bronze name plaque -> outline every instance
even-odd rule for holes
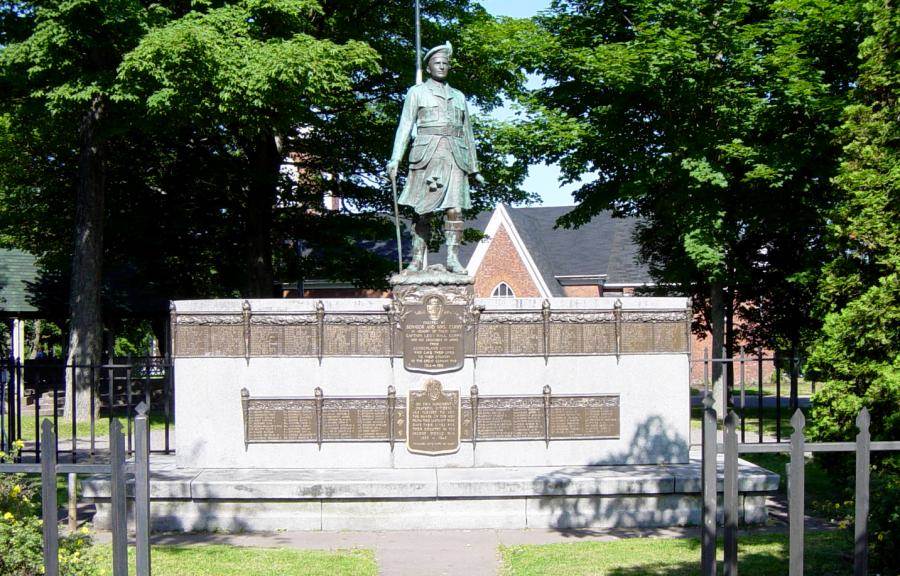
[[[380,442],[408,442],[408,449],[413,452],[427,454],[444,454],[458,451],[460,441],[549,440],[605,439],[620,437],[620,399],[618,395],[580,395],[558,396],[550,394],[549,389],[542,395],[461,397],[457,391],[444,392],[438,380],[427,381],[424,390],[410,390],[409,399],[397,398],[392,391],[382,397],[325,397],[319,392],[313,398],[250,398],[249,392],[242,392],[245,444],[267,443]]]
[[[440,381],[429,379],[425,384],[424,390],[410,390],[408,398],[407,429],[407,448],[410,452],[431,455],[448,454],[458,451],[460,443],[460,397],[458,391],[443,391]]]
[[[405,400],[391,397],[293,398],[250,398],[249,393],[242,395],[245,444],[258,443],[295,443],[371,441],[404,441],[406,433],[406,417]]]
[[[575,396],[491,396],[462,399],[462,439],[468,441],[497,440],[529,440],[598,439],[617,438],[620,434],[619,395],[579,395]],[[473,422],[478,423],[473,431]]]
[[[465,356],[465,306],[456,304],[447,304],[442,296],[432,294],[426,297],[421,304],[406,304],[402,319],[403,349],[404,367],[408,370],[429,373],[437,373],[457,370],[462,368]]]

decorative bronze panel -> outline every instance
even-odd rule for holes
[[[623,323],[622,328],[622,353],[645,353],[653,351],[653,332],[654,324],[650,323]]]
[[[327,397],[318,390],[316,397],[296,398],[251,398],[246,390],[242,391],[242,403],[245,443],[392,442],[405,442],[408,435],[414,440],[408,444],[409,451],[427,454],[444,454],[458,451],[460,441],[593,439],[616,438],[620,432],[619,395],[603,395],[552,396],[548,388],[544,395],[467,397],[461,399],[457,391],[444,392],[437,380],[428,380],[424,390],[410,391],[409,400],[392,396],[392,390],[385,397]],[[473,415],[477,422],[477,431],[473,438]],[[408,404],[413,417],[407,421]]]
[[[284,356],[291,357],[316,356],[316,334],[317,326],[308,324],[285,326],[283,328],[284,339],[282,347]]]
[[[458,451],[460,443],[460,397],[458,391],[443,391],[440,381],[430,378],[425,384],[425,390],[410,390],[408,398],[407,441],[407,448],[410,452],[431,455],[448,454]]]
[[[434,294],[425,297],[422,304],[409,304],[404,307],[402,325],[404,366],[407,370],[430,373],[453,371],[462,368],[465,356],[464,342],[466,333],[465,319],[466,309],[464,305],[448,305],[440,295]]]
[[[357,326],[357,347],[354,354],[361,356],[387,356],[391,353],[390,346],[390,330],[388,325],[365,325]]]
[[[677,322],[663,322],[654,324],[653,352],[683,352],[687,351],[687,345],[685,324]]]
[[[388,308],[386,312],[324,312],[324,305],[303,313],[254,313],[246,302],[242,314],[222,313],[172,314],[174,352],[177,357],[391,357],[403,356],[406,369],[429,373],[452,371],[462,367],[465,356],[552,356],[610,354],[685,353],[689,350],[689,311],[624,311],[618,306],[612,311],[554,311],[546,303],[539,313],[532,310],[485,311],[460,304],[462,297],[444,298],[439,289],[410,293],[411,301]]]
[[[552,397],[550,407],[550,438],[554,439],[571,438],[613,438],[619,436],[620,430],[619,396],[567,396],[565,397]]]
[[[478,398],[477,413],[478,428],[477,433],[477,441],[489,440],[544,439],[544,415],[543,400],[541,396],[505,397],[487,396]],[[473,439],[471,400],[464,397],[462,404],[463,421],[462,426],[464,440],[469,441]]]
[[[316,403],[314,399],[247,399],[244,406],[245,443],[317,442]]]
[[[311,398],[250,398],[248,393],[243,393],[242,402],[245,431],[245,443],[301,443],[355,441],[388,441],[392,440],[404,441],[406,436],[406,416],[405,399],[396,399],[393,411],[389,409],[388,397],[353,397],[329,398],[322,396]],[[393,430],[388,429],[393,416]],[[321,414],[321,428],[317,420]]]
[[[480,324],[478,328],[478,356],[504,355],[508,349],[508,343],[509,325],[499,324]]]
[[[508,325],[509,343],[507,349],[507,354],[516,355],[537,356],[542,355],[542,325],[538,323],[524,323],[522,324],[512,324]]]
[[[550,324],[549,329],[549,355],[581,354],[583,349],[582,338],[582,325],[573,323],[561,323],[557,324]]]
[[[284,327],[272,325],[255,325],[251,326],[250,351],[251,356],[283,356],[284,332]]]
[[[219,357],[244,357],[244,327],[241,325],[219,325],[210,328],[210,351],[209,355]]]
[[[356,326],[348,325],[332,325],[326,324],[324,327],[324,355],[329,356],[349,356],[353,355],[356,332]]]
[[[549,434],[545,436],[545,405],[543,396],[480,396],[477,400],[477,441],[502,440],[532,440],[591,439],[618,438],[620,433],[619,395],[607,395],[550,396],[549,409]],[[462,436],[465,441],[473,441],[472,418],[472,399],[462,398]]]
[[[181,357],[202,357],[210,354],[210,332],[214,327],[206,325],[176,325],[177,334],[175,339],[176,345],[176,356]]]
[[[602,324],[592,323],[582,325],[583,353],[588,354],[614,354],[616,345],[615,342],[615,327],[612,323]]]

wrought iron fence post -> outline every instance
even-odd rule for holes
[[[724,505],[724,572],[726,576],[738,576],[737,551],[738,505],[738,460],[737,429],[738,416],[732,409],[725,418],[724,443],[724,493],[723,497]]]
[[[868,528],[867,524],[869,507],[870,471],[870,434],[869,429],[871,417],[867,408],[863,407],[856,418],[856,422],[859,432],[856,437],[856,465],[854,551],[854,576],[866,576],[868,569]]]
[[[149,473],[149,435],[148,414],[149,408],[146,403],[142,402],[136,407],[137,414],[135,421],[135,505],[136,567],[138,576],[151,576],[149,533],[150,504],[149,493],[150,484]]]
[[[42,423],[44,442],[41,448],[41,480],[43,547],[43,562],[46,576],[59,576],[57,509],[56,478],[56,439],[53,428],[53,424],[50,419],[45,419]]]
[[[702,489],[701,530],[701,575],[706,576],[716,576],[716,543],[717,487],[716,469],[717,447],[717,417],[715,407],[715,400],[712,393],[707,392],[703,399],[702,440],[701,479]]]
[[[804,436],[805,418],[802,411],[798,409],[791,418],[791,423],[794,429],[790,441],[791,449],[789,471],[789,572],[790,576],[803,576],[804,568],[804,514],[805,466],[804,453],[805,441]]]

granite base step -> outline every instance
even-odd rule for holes
[[[151,474],[151,524],[154,531],[376,530],[553,528],[558,529],[652,527],[695,525],[700,521],[700,459],[677,465],[419,469],[222,470],[178,469],[172,459],[154,458]],[[751,463],[740,460],[739,483],[739,511],[742,523],[761,524],[767,520],[766,495],[778,489],[779,476]],[[110,525],[109,477],[94,476],[83,479],[83,497],[96,505],[95,525],[104,529]],[[721,461],[719,467],[719,490],[723,489]]]

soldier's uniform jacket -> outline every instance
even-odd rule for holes
[[[395,138],[391,160],[398,162],[402,159],[414,125],[417,127],[417,134],[410,151],[409,161],[411,170],[422,168],[428,164],[434,154],[440,140],[447,137],[453,157],[458,167],[468,175],[479,172],[473,134],[466,101],[463,93],[449,86],[430,79],[424,83],[411,87],[406,96],[402,114]]]

